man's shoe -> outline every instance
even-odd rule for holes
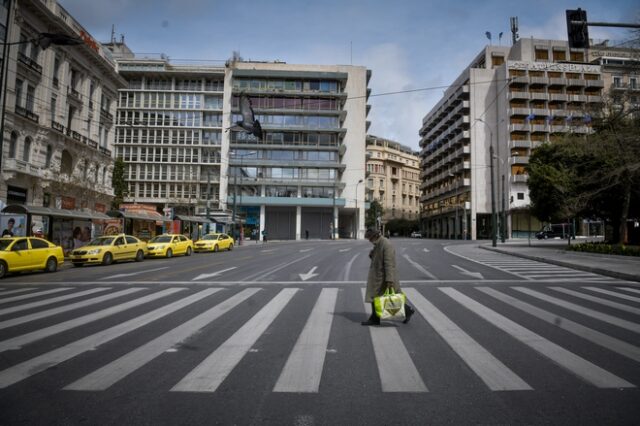
[[[402,322],[405,323],[405,324],[409,322],[411,317],[415,312],[415,310],[408,305],[405,305],[405,320]]]
[[[360,325],[367,326],[380,325],[380,321],[377,317],[375,318],[370,318],[366,321],[362,321]]]

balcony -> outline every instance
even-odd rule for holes
[[[584,87],[585,85],[585,80],[579,79],[568,79],[567,86],[570,87]]]
[[[510,140],[509,147],[512,148],[531,148],[532,145],[530,140]]]
[[[529,99],[534,100],[548,100],[549,96],[547,93],[543,92],[530,92],[529,95],[530,93]]]
[[[549,79],[545,77],[530,77],[530,79],[529,84],[534,85],[548,85],[549,83]]]
[[[591,87],[604,88],[604,81],[602,80],[585,80],[586,84],[586,87]]]
[[[27,162],[13,158],[6,158],[3,163],[3,171],[10,172],[15,172],[32,176],[37,177],[42,177],[43,173],[41,168],[33,165]]]
[[[519,175],[511,175],[510,178],[510,182],[513,183],[524,183],[528,182],[528,175],[526,174],[521,174]]]
[[[543,132],[547,131],[547,126],[544,124],[532,124],[531,127],[531,131],[534,132]]]
[[[530,110],[528,108],[524,107],[525,108],[510,108],[509,111],[509,115],[520,115],[527,116],[530,114]]]
[[[41,66],[34,60],[30,58],[24,54],[20,52],[18,54],[18,63],[23,65],[25,66],[30,70],[41,76],[42,72],[42,66]]]
[[[101,117],[110,122],[113,123],[113,115],[103,108],[102,109],[101,107],[100,112]]]
[[[574,94],[567,95],[568,99],[566,99],[570,102],[585,102],[587,101],[587,97],[584,95],[575,94]]]
[[[59,132],[64,134],[65,132],[65,128],[62,124],[52,120],[51,123],[51,127],[55,130]]]
[[[515,156],[509,158],[509,164],[512,165],[517,165],[528,164],[529,160],[529,157],[521,156]]]
[[[554,86],[566,86],[568,81],[568,80],[564,78],[549,78],[549,85]]]
[[[566,94],[558,94],[550,93],[549,96],[549,100],[552,101],[567,101],[567,99],[568,99]]]
[[[523,123],[517,123],[515,124],[510,124],[508,127],[509,132],[520,131],[526,131],[526,132],[530,131],[530,127],[529,124]]]
[[[590,95],[586,96],[587,103],[602,103],[602,96],[595,96]]]
[[[111,157],[112,153],[110,150],[101,146],[100,145],[99,150],[100,152],[105,155],[109,157]]]
[[[515,91],[510,91],[508,94],[508,100],[519,99],[529,99],[529,92],[523,91],[517,91],[513,90]]]
[[[67,92],[67,99],[75,102],[79,104],[82,104],[81,96],[79,92],[73,88],[69,86]]]
[[[39,116],[31,111],[16,104],[15,109],[15,113],[20,116],[24,117],[36,123],[40,122],[39,121]]]

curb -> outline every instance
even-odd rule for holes
[[[570,268],[598,274],[624,280],[640,282],[640,276],[600,268],[581,265],[549,258],[530,255],[519,253],[515,253],[511,251],[485,246],[478,246],[481,248],[490,251],[536,261]]]

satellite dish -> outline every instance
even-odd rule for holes
[[[345,154],[346,150],[346,145],[342,144],[343,145],[340,145],[338,152],[340,156],[343,156]]]

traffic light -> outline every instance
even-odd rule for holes
[[[587,21],[587,12],[579,8],[576,10],[566,10],[566,15],[568,38],[569,48],[582,48],[586,49],[589,48],[589,39]]]

